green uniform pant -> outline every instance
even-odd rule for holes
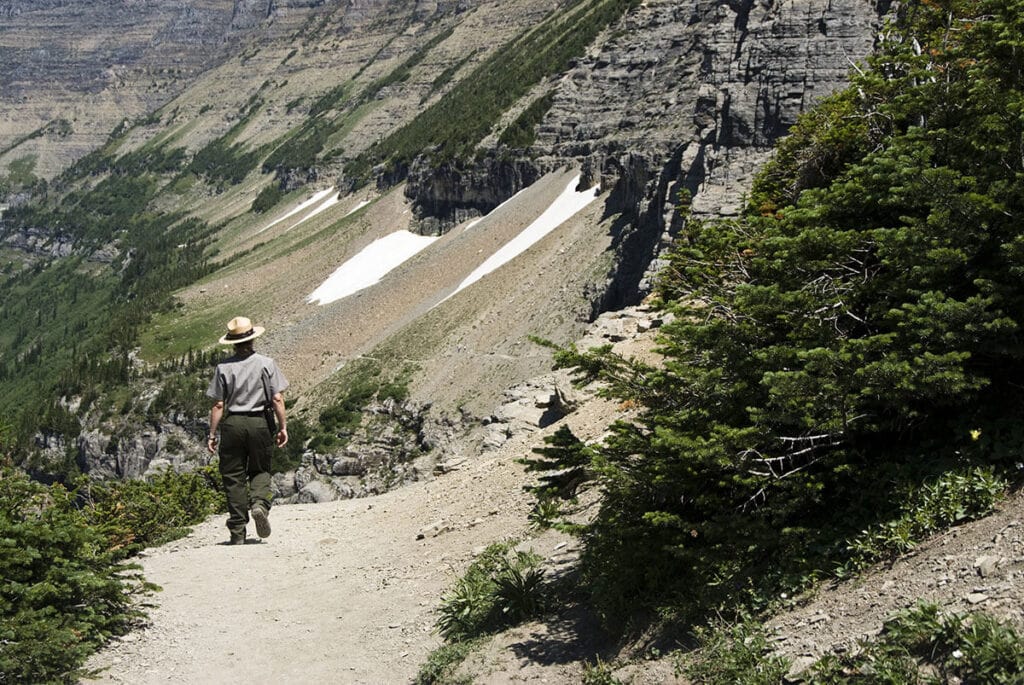
[[[226,492],[229,517],[226,525],[233,535],[244,534],[251,506],[261,503],[269,512],[271,496],[270,478],[271,458],[274,442],[263,416],[250,416],[242,414],[229,414],[220,424],[219,469]]]

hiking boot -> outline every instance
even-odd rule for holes
[[[258,504],[251,508],[252,517],[255,523],[256,531],[260,538],[266,538],[270,536],[271,532],[271,528],[268,517],[268,512],[264,505]]]
[[[232,545],[244,545],[246,541],[246,535],[243,531],[242,533],[231,533],[229,544]]]

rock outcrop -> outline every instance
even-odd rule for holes
[[[500,159],[492,155],[471,166],[463,166],[454,161],[431,167],[423,158],[417,158],[410,169],[406,186],[406,196],[414,200],[420,233],[424,235],[441,235],[453,225],[485,214],[520,190],[532,184],[540,177],[541,171],[533,161]]]
[[[880,17],[887,8],[864,0],[799,0],[792,2],[742,0],[728,3],[706,0],[685,6],[671,0],[649,0],[625,16],[556,84],[553,105],[540,126],[529,158],[497,162],[499,154],[493,151],[471,170],[412,165],[407,194],[414,199],[426,230],[436,233],[474,213],[485,213],[545,172],[569,164],[583,166],[589,182],[611,190],[609,209],[629,215],[645,246],[633,245],[632,253],[643,252],[647,262],[656,254],[660,239],[679,228],[676,207],[681,189],[690,192],[696,214],[735,213],[752,176],[776,140],[817,100],[841,87],[854,63],[869,54]]]
[[[320,502],[379,494],[399,484],[416,480],[431,472],[421,455],[428,450],[424,428],[429,407],[387,399],[366,408],[361,425],[340,450],[320,452],[309,450],[303,456],[301,465],[293,471],[276,475],[272,483],[277,502]]]

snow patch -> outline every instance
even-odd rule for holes
[[[338,203],[340,200],[340,196],[336,194],[331,197],[316,207],[315,209],[284,231],[287,232],[299,225]]]
[[[290,211],[264,227],[257,232],[257,234],[264,232],[275,225],[304,210],[307,208],[320,202],[329,194],[337,192],[336,188],[331,187],[327,189],[320,191],[301,203]]]
[[[355,206],[347,212],[345,216],[349,216],[370,203],[370,199],[361,201]]]
[[[373,285],[381,280],[386,274],[406,261],[439,238],[435,236],[422,236],[405,230],[401,230],[374,241],[338,268],[315,290],[305,300],[310,303],[328,304]]]
[[[511,260],[529,248],[567,220],[583,209],[597,198],[600,188],[596,187],[579,192],[575,191],[580,179],[579,174],[569,182],[564,191],[545,211],[517,236],[500,248],[464,279],[449,298]]]

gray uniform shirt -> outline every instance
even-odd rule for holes
[[[254,412],[260,410],[267,402],[267,395],[272,398],[275,393],[284,391],[290,385],[272,358],[256,353],[242,356],[235,355],[218,364],[215,374],[205,394],[212,399],[225,402],[225,409],[230,413]],[[266,391],[264,387],[264,378],[266,382]]]

